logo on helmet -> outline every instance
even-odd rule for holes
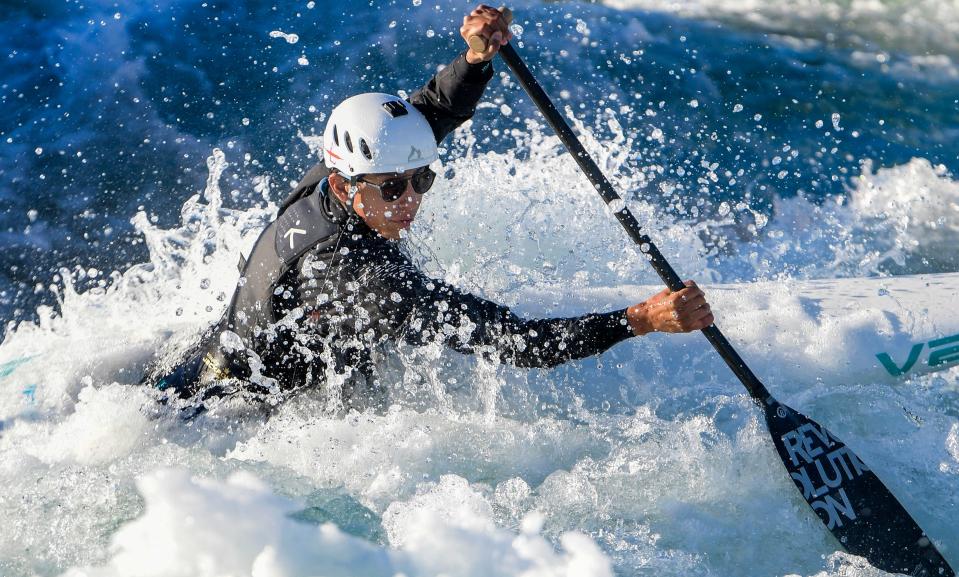
[[[408,158],[408,162],[416,161],[418,160],[422,160],[423,156],[421,151],[414,146],[411,145],[411,149]]]

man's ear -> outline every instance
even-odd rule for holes
[[[329,180],[330,188],[338,199],[345,204],[348,202],[349,196],[348,190],[349,184],[349,180],[339,173],[333,173],[329,175]]]

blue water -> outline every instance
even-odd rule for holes
[[[337,101],[360,90],[413,91],[462,47],[457,28],[466,6],[463,2],[324,2],[279,6],[266,2],[163,1],[147,4],[66,1],[5,4],[0,79],[0,319],[28,319],[37,303],[51,301],[45,289],[61,266],[119,270],[146,258],[128,221],[141,205],[161,224],[173,222],[184,199],[203,188],[205,158],[214,146],[250,159],[230,167],[231,205],[242,208],[263,200],[251,192],[250,179],[258,173],[272,176],[274,200],[315,161],[296,133],[321,133],[324,116]],[[665,210],[695,221],[710,218],[721,201],[745,202],[752,210],[772,216],[774,198],[802,195],[817,202],[844,192],[865,161],[875,168],[903,164],[915,156],[959,171],[959,78],[910,63],[917,54],[883,48],[881,38],[860,40],[855,33],[826,25],[793,35],[726,18],[723,23],[593,4],[524,2],[516,6],[523,43],[520,50],[550,92],[603,137],[610,108],[627,132],[638,132],[634,157],[624,170],[645,171],[647,187],[626,192],[658,199]],[[490,130],[522,129],[535,112],[514,82],[493,81],[487,99],[513,108],[510,117],[485,108],[476,116],[477,151],[511,149],[514,141]],[[922,272],[949,268],[915,262],[893,272]],[[268,35],[275,29],[299,33],[296,45]],[[643,138],[655,126],[664,129],[664,142]],[[663,195],[659,184],[683,187]],[[726,276],[749,277],[741,269]],[[733,245],[751,239],[728,238]]]

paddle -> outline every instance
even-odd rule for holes
[[[763,411],[767,426],[779,455],[794,482],[807,502],[843,547],[851,553],[866,558],[872,565],[885,571],[916,576],[954,577],[955,573],[916,522],[875,474],[841,441],[816,422],[776,400],[753,373],[718,328],[714,325],[701,330]],[[567,124],[511,44],[500,47],[499,54],[634,242],[638,245],[662,280],[673,292],[684,288],[683,282],[648,236],[641,233],[639,224]],[[469,40],[471,48],[485,50],[485,39],[473,36]],[[501,9],[508,22],[512,14],[507,10]]]

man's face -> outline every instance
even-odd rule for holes
[[[366,223],[371,228],[385,238],[399,240],[401,231],[409,228],[419,209],[423,195],[415,192],[409,179],[418,169],[412,169],[403,173],[375,174],[364,175],[357,183],[358,190],[353,200],[353,209]],[[373,185],[380,185],[391,179],[405,179],[405,190],[400,198],[392,202],[385,201],[380,190]],[[341,178],[344,188],[348,188],[348,179]]]

